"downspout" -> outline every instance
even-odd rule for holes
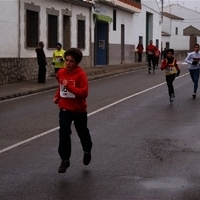
[[[18,57],[19,59],[21,55],[20,54],[20,23],[21,25],[20,20],[21,7],[20,0],[18,0]]]
[[[88,16],[90,16],[89,20],[90,20],[89,24],[90,24],[89,28],[89,32],[90,36],[89,35],[90,40],[89,38],[90,43],[90,47],[88,48],[90,48],[89,53],[90,51],[90,66],[91,64],[90,68],[92,65],[92,56],[93,58],[92,51],[92,28],[91,30],[92,23],[91,25],[92,21],[91,19],[92,17],[92,7],[90,7],[90,15]]]

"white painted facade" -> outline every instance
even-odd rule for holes
[[[168,33],[171,36],[162,36],[163,49],[166,45],[166,43],[170,43],[170,48],[172,48],[175,50],[181,50],[188,51],[190,47],[190,36],[184,36],[183,33],[184,29],[190,26],[191,25],[196,28],[200,30],[200,23],[197,21],[200,17],[200,13],[196,11],[192,10],[176,4],[172,4],[163,8],[164,11],[177,16],[184,19],[185,20],[170,19],[172,18],[166,17],[164,15],[163,19],[162,28],[162,32]],[[199,37],[197,37],[197,41],[200,41]],[[176,33],[176,28],[178,31],[178,33]]]
[[[90,55],[91,42],[94,42],[94,23],[92,14],[90,8],[72,4],[66,1],[56,0],[35,1],[31,0],[0,0],[0,25],[1,29],[0,34],[0,46],[4,48],[0,48],[0,58],[32,58],[36,57],[35,48],[26,48],[25,42],[26,40],[25,33],[26,35],[26,29],[25,25],[26,21],[25,8],[25,3],[32,3],[40,7],[39,16],[39,41],[44,41],[45,46],[44,50],[47,57],[51,57],[54,49],[47,49],[47,16],[46,9],[54,8],[59,11],[59,31],[58,42],[63,42],[62,27],[63,22],[61,10],[66,8],[72,12],[71,21],[71,47],[77,47],[77,22],[76,15],[83,14],[86,18],[85,23],[86,21],[86,47],[83,51],[83,55],[86,56]],[[135,11],[131,11],[131,7],[119,1],[115,0],[113,4],[106,4],[99,1],[102,8],[103,14],[113,17],[113,9],[117,9],[117,31],[113,31],[111,21],[109,28],[109,44],[119,44],[121,37],[120,27],[122,23],[126,26],[125,33],[125,44],[137,45],[139,36],[144,37],[144,45],[145,47],[146,29],[146,11],[153,14],[152,28],[152,32],[148,33],[153,41],[157,40],[161,41],[161,27],[159,23],[160,19],[160,15],[158,6],[156,0],[148,1],[142,0],[142,10],[135,8]]]
[[[0,58],[10,58],[8,57],[17,58],[27,58],[36,57],[35,48],[26,48],[25,42],[26,40],[25,34],[26,30],[25,24],[26,20],[25,11],[25,3],[30,3],[30,5],[33,1],[35,6],[40,6],[39,19],[39,41],[43,41],[45,45],[44,50],[47,57],[52,57],[54,49],[47,49],[47,16],[46,9],[49,8],[49,9],[54,8],[59,11],[58,22],[59,22],[58,29],[58,42],[62,43],[63,41],[62,29],[63,25],[63,17],[62,10],[67,9],[72,12],[71,21],[71,47],[77,47],[77,20],[76,15],[83,14],[86,18],[85,22],[86,32],[85,30],[86,36],[86,47],[83,51],[83,56],[88,56],[90,51],[90,23],[91,17],[90,8],[72,4],[65,1],[53,0],[38,1],[26,0],[0,0],[0,25],[1,29],[0,34],[1,39],[0,41],[0,45],[5,48],[0,48]]]
[[[0,58],[5,57],[18,57],[18,53],[19,35],[19,23],[18,25],[19,17],[18,11],[19,9],[18,0],[10,0],[6,1],[4,0],[0,0],[0,39],[0,47],[1,45],[0,52]]]
[[[145,38],[147,33],[146,30],[146,13],[151,13],[153,16],[152,24],[150,21],[151,33],[150,31],[148,40],[152,40],[155,45],[157,39],[159,42],[159,48],[161,45],[161,17],[160,10],[158,6],[157,1],[152,1],[154,0],[148,1],[142,0],[142,12],[134,17],[134,31],[138,33],[137,35],[139,36],[143,36],[144,37],[144,41],[143,43],[145,50],[146,48]],[[136,37],[134,41],[135,44],[139,43],[138,42],[138,37]]]
[[[161,43],[161,18],[160,9],[158,5],[156,0],[152,0],[148,1],[144,0],[141,1],[142,5],[142,7],[141,11],[140,11],[136,9],[135,11],[131,10],[130,6],[128,4],[127,6],[123,5],[123,7],[115,6],[118,5],[122,6],[122,4],[117,0],[112,0],[113,4],[107,4],[100,1],[96,4],[100,6],[100,14],[106,15],[112,17],[113,15],[113,9],[117,9],[117,31],[114,31],[112,27],[112,22],[110,23],[109,30],[109,43],[112,44],[120,44],[121,36],[120,27],[121,29],[121,24],[124,24],[126,28],[125,35],[125,44],[131,44],[136,46],[137,45],[139,40],[139,36],[142,36],[143,38],[144,47],[146,47],[146,41],[145,43],[146,34],[149,34],[149,40],[153,40],[154,44],[158,39],[159,41],[159,47]],[[147,12],[152,14],[153,16],[152,23],[150,24],[152,31],[149,33],[146,32],[146,14]],[[94,28],[95,24],[92,24],[92,42],[94,42]],[[93,13],[95,13],[94,10]]]

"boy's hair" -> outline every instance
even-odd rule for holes
[[[80,63],[82,59],[83,56],[81,51],[77,48],[71,48],[65,52],[65,59],[67,55],[68,56],[74,57],[72,58],[77,62],[75,63]]]
[[[62,47],[62,44],[58,42],[57,44],[56,42],[56,46],[58,46]]]
[[[197,42],[194,46],[194,47],[197,46],[199,47],[199,44]]]
[[[173,55],[174,53],[174,49],[169,49],[166,51],[167,55],[170,51]]]

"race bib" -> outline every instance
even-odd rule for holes
[[[60,84],[60,96],[63,98],[75,98],[75,95],[67,90],[67,89],[64,85]],[[75,85],[75,81],[72,80],[68,80],[68,84],[76,86]]]

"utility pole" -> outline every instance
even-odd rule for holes
[[[161,0],[161,21],[163,24],[163,8],[164,0]]]

